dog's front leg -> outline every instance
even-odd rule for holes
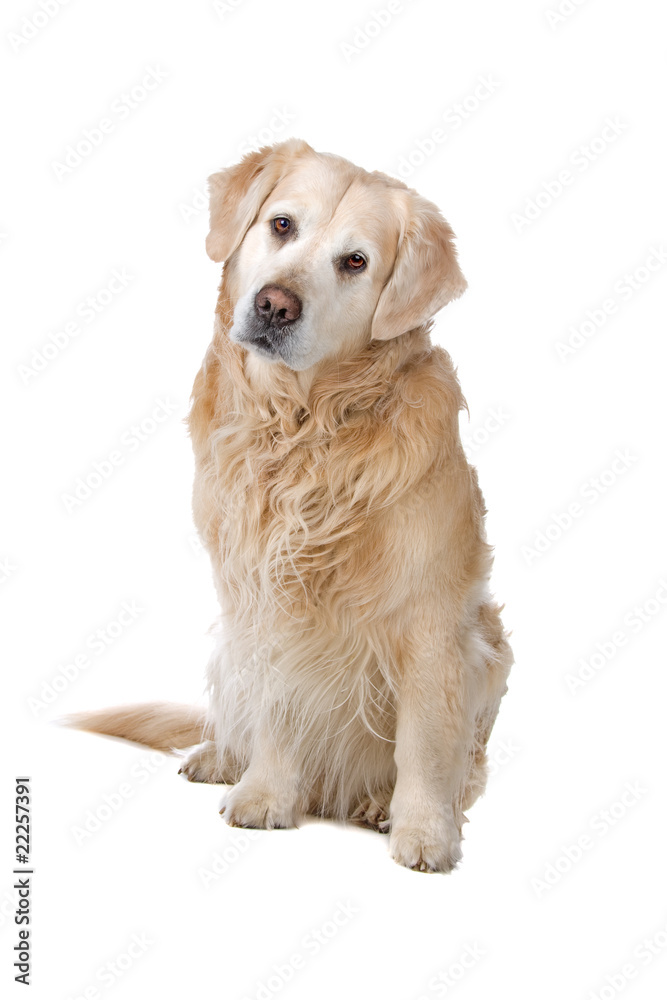
[[[269,712],[266,718],[258,720],[250,763],[239,783],[227,794],[221,812],[229,825],[262,829],[288,828],[296,825],[301,806],[299,794],[299,774],[294,757],[289,752],[289,736],[286,721]]]
[[[398,704],[395,758],[397,777],[390,809],[391,830],[390,851],[393,858],[401,865],[423,871],[450,871],[461,858],[461,816],[458,800],[471,739],[466,682],[465,660],[454,636],[448,638],[441,630],[434,631],[426,624],[422,636],[410,645],[403,658],[401,684]]]

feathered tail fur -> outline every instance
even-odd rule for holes
[[[168,752],[173,749],[181,749],[203,742],[206,723],[206,708],[166,702],[151,702],[73,714],[62,720],[64,725],[127,740],[151,747],[156,750]]]

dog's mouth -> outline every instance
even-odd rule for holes
[[[231,338],[247,349],[253,349],[265,357],[274,356],[278,353],[279,345],[282,339],[273,332],[258,324],[258,323],[235,324],[231,332]]]
[[[284,360],[286,352],[290,353],[288,343],[293,335],[293,328],[292,324],[283,328],[268,326],[253,317],[250,321],[246,320],[240,327],[232,331],[232,338],[246,348],[254,352],[266,360]]]
[[[266,334],[258,334],[248,341],[248,345],[256,348],[264,352],[273,354],[276,353],[276,347]]]

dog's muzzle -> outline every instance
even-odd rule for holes
[[[289,290],[276,285],[265,285],[255,297],[255,313],[257,317],[268,331],[275,330],[282,330],[297,320],[301,313],[301,303],[298,297]]]
[[[272,284],[266,284],[255,296],[254,307],[241,340],[256,348],[263,354],[270,355],[282,354],[281,349],[289,338],[292,326],[301,316],[302,304],[299,298],[287,288]]]

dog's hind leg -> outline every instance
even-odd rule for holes
[[[209,740],[188,754],[178,772],[184,774],[189,781],[199,783],[224,784],[228,785],[236,783],[240,778],[242,769],[230,755],[224,755],[221,759],[214,741]]]
[[[507,678],[513,662],[513,655],[499,617],[500,609],[490,601],[479,608],[479,636],[486,651],[484,671],[486,678],[486,683],[482,702],[477,717],[475,737],[471,750],[470,767],[462,786],[461,797],[461,809],[468,809],[483,792],[487,782],[487,744],[499,710],[501,700],[507,690]]]
[[[391,792],[379,790],[373,797],[369,796],[362,799],[352,813],[350,817],[351,822],[368,827],[382,833],[388,833],[390,825],[389,820],[389,815]]]

